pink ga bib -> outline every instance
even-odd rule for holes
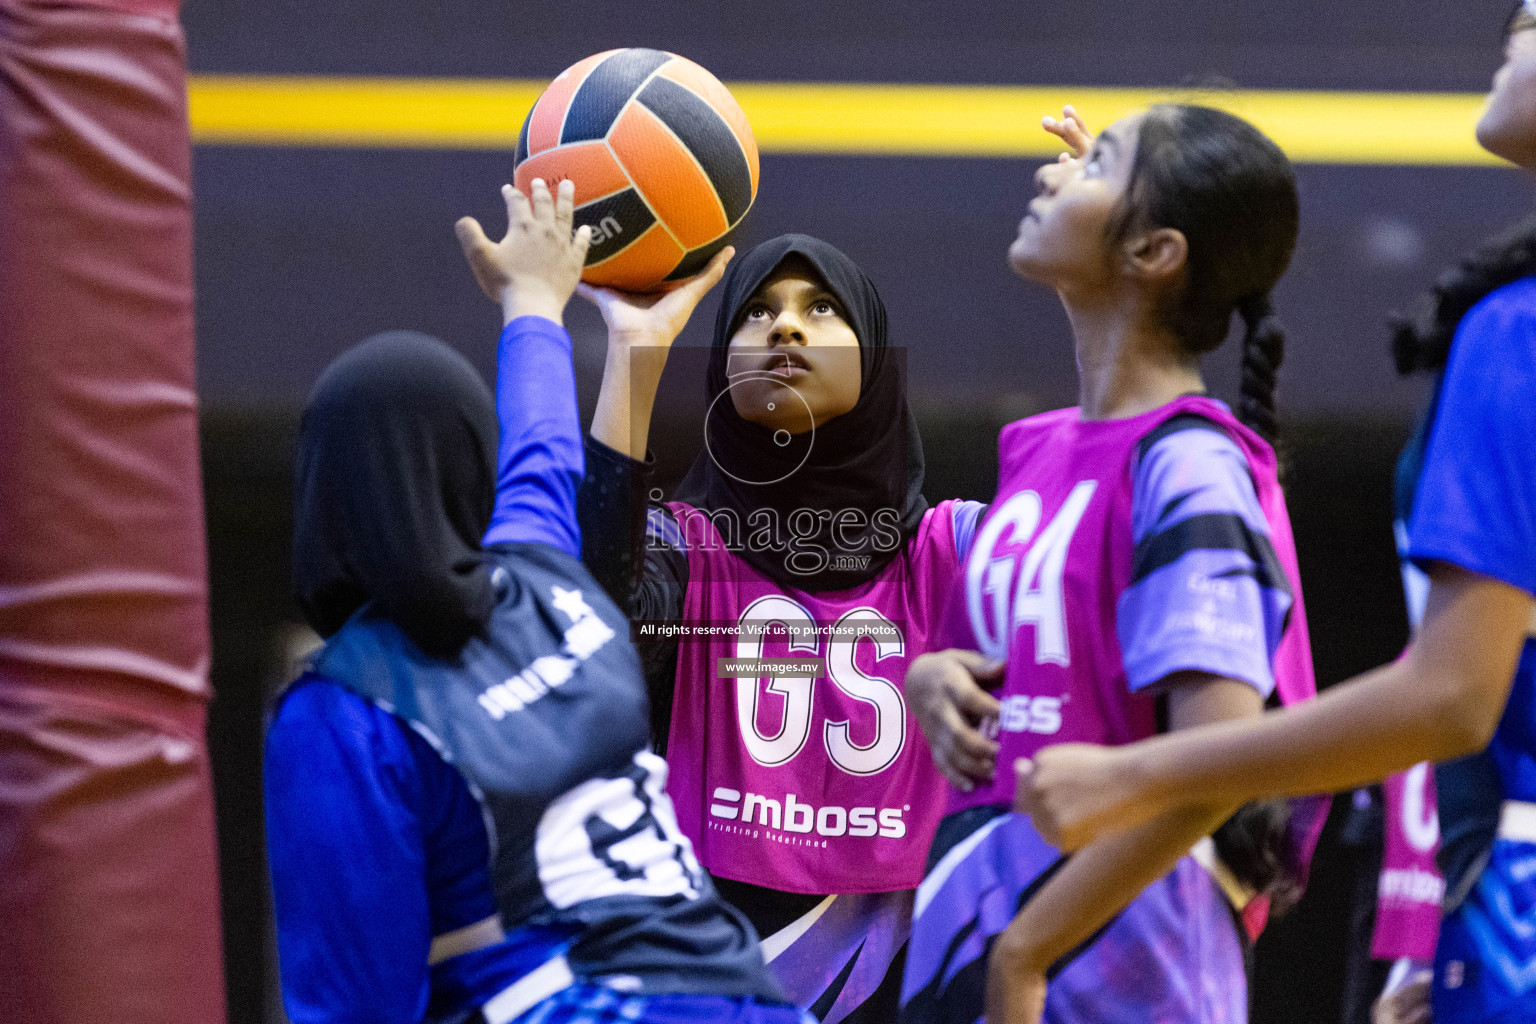
[[[1275,551],[1294,593],[1290,622],[1273,659],[1278,694],[1287,705],[1316,694],[1294,543],[1271,449],[1219,403],[1201,396],[1185,396],[1140,416],[1117,420],[1084,421],[1076,408],[1057,410],[1007,425],[999,436],[999,493],[977,528],[941,647],[969,647],[1008,663],[1000,697],[998,770],[992,783],[967,794],[951,792],[950,811],[988,804],[1012,804],[1015,761],[1049,745],[1069,741],[1115,746],[1150,736],[1157,730],[1154,697],[1129,691],[1116,629],[1117,602],[1133,573],[1132,466],[1137,443],[1168,419],[1185,412],[1197,413],[1221,426],[1246,455]]]

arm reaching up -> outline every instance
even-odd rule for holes
[[[584,226],[571,233],[574,184],[564,180],[554,198],[541,178],[534,180],[529,198],[508,185],[503,187],[508,212],[509,228],[503,240],[493,244],[475,219],[467,217],[455,224],[457,234],[481,290],[502,306],[504,326],[498,349],[496,399],[500,431],[494,513],[484,543],[543,542],[580,557],[580,535],[575,512],[576,491],[585,470],[569,337],[562,324],[563,310],[578,281],[590,241],[590,228]]]
[[[592,427],[593,438],[640,463],[645,461],[649,426],[654,401],[671,344],[682,331],[700,300],[720,281],[735,250],[728,246],[714,257],[704,271],[670,292],[654,295],[633,294],[581,284],[576,291],[599,309],[608,328],[607,358]]]

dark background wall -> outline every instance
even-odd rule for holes
[[[613,46],[648,45],[683,53],[729,80],[883,81],[1163,87],[1222,78],[1242,87],[1482,91],[1496,67],[1508,0],[1406,0],[1389,8],[1312,0],[1253,3],[1040,0],[1026,4],[978,0],[653,4],[593,0],[576,4],[403,0],[244,3],[190,0],[183,11],[194,73],[549,77],[582,56]],[[345,347],[378,330],[407,326],[444,337],[489,374],[498,318],[463,269],[450,225],[465,212],[499,226],[497,186],[511,177],[510,153],[201,147],[195,153],[198,326],[212,569],[216,699],[210,728],[219,794],[232,1022],[274,1021],[260,813],[260,740],[263,703],[280,678],[295,612],[287,595],[291,453],[298,408],[320,369]],[[1392,375],[1383,321],[1476,240],[1531,208],[1530,184],[1503,169],[1302,166],[1303,232],[1295,261],[1275,300],[1290,333],[1281,389],[1291,468],[1288,485],[1322,682],[1338,680],[1393,656],[1406,636],[1388,525],[1391,462],[1426,385]],[[744,246],[790,229],[820,234],[844,248],[870,271],[890,305],[893,340],[905,347],[928,456],[930,498],[992,496],[996,428],[1011,418],[1076,400],[1070,337],[1054,296],[1012,278],[1002,257],[1032,191],[1032,161],[767,156],[758,201],[738,241]],[[1308,901],[1260,945],[1256,1022],[1337,1020],[1345,867],[1325,844]],[[684,465],[696,447],[692,380],[671,379],[653,440],[666,468]],[[583,403],[594,400],[604,347],[600,320],[577,301],[570,315]],[[1220,396],[1235,392],[1236,347],[1210,356],[1207,376]],[[707,299],[680,344],[705,344],[715,300]]]
[[[1212,3],[1207,0],[835,0],[718,0],[708,3],[596,0],[564,4],[501,0],[389,0],[385,2],[277,0],[255,5],[235,0],[186,0],[182,16],[192,42],[192,70],[264,73],[550,77],[581,57],[614,46],[641,45],[667,49],[699,61],[726,80],[894,81],[1167,86],[1198,75],[1223,74],[1248,87],[1446,90],[1482,90],[1494,66],[1500,31],[1516,4],[1502,0],[1407,0],[1387,6],[1308,0]]]

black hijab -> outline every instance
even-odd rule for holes
[[[483,380],[467,360],[437,340],[411,331],[379,333],[344,353],[320,376],[301,419],[297,456],[294,556],[294,591],[307,622],[323,637],[331,636],[361,606],[371,601],[428,654],[449,657],[482,628],[496,600],[480,542],[490,522],[494,492],[497,427],[494,399]]]
[[[709,447],[700,453],[677,490],[676,499],[707,511],[733,509],[742,529],[738,553],[743,560],[781,585],[811,591],[845,589],[871,580],[896,556],[919,525],[928,505],[922,494],[924,464],[920,437],[906,400],[902,362],[888,353],[886,310],[873,283],[851,259],[832,245],[808,235],[790,234],[767,241],[733,262],[724,281],[707,375]],[[771,429],[741,419],[727,395],[727,348],[752,295],[788,257],[804,257],[839,301],[860,344],[861,391],[855,408],[779,445]],[[817,572],[795,572],[787,563],[791,550],[756,550],[744,540],[754,535],[752,513],[772,509],[779,532],[777,547],[788,543],[789,517],[800,508],[818,513],[816,533],[801,531],[802,543],[832,555],[854,554],[853,567],[831,563]],[[833,518],[844,509],[860,510],[866,523],[861,530],[844,525],[835,538]],[[892,521],[882,527],[870,518],[879,509]],[[892,544],[894,526],[901,543]]]

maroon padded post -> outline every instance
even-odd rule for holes
[[[225,1020],[217,869],[209,766],[204,740],[209,644],[192,327],[190,160],[183,41],[173,2],[129,0],[113,4],[0,0],[0,1021],[33,1024],[216,1024]]]

